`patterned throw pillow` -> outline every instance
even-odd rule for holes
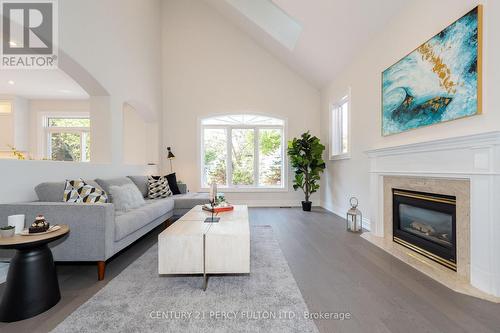
[[[105,192],[93,186],[86,183],[81,179],[74,180],[67,180],[66,182],[63,199],[64,202],[81,203],[106,203],[108,198]]]
[[[149,184],[148,197],[150,199],[154,199],[165,198],[172,195],[167,179],[163,176],[148,176],[148,186]]]

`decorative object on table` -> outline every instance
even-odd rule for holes
[[[49,229],[50,225],[46,220],[44,216],[42,215],[38,215],[35,219],[35,220],[29,228],[29,233],[33,233],[32,234],[45,232]]]
[[[234,210],[234,206],[227,202],[223,193],[216,193],[215,197],[215,201],[214,205],[208,204],[202,205],[202,209],[209,212],[217,213],[230,211]]]
[[[65,188],[63,198],[63,202],[82,203],[106,203],[108,199],[107,194],[102,190],[91,185],[86,183],[83,179],[79,178],[74,180],[66,180]]]
[[[382,73],[382,132],[384,136],[438,123],[474,115],[481,113],[482,93],[482,6],[480,5],[453,23]]]
[[[361,211],[357,208],[358,206],[358,199],[355,197],[351,197],[349,201],[351,206],[351,208],[347,211],[346,218],[346,227],[347,231],[354,232],[361,232],[362,230],[362,215]]]
[[[176,156],[172,153],[171,148],[172,147],[167,147],[167,159],[169,160],[170,164],[170,169],[171,173],[173,172],[173,168],[172,161],[175,157]]]
[[[157,199],[164,198],[168,197],[172,195],[167,178],[163,176],[148,176],[148,198],[151,199]]]
[[[294,169],[295,175],[293,187],[296,192],[300,187],[305,195],[305,201],[302,201],[302,207],[304,211],[311,211],[312,202],[309,200],[311,194],[316,192],[320,187],[319,183],[321,174],[324,170],[326,166],[322,157],[325,146],[320,143],[320,139],[315,136],[311,136],[308,130],[308,132],[302,134],[300,138],[295,138],[288,142],[288,155],[290,158],[291,164]]]
[[[4,238],[13,237],[15,233],[15,227],[13,226],[5,226],[0,228],[0,234],[2,238]]]
[[[173,195],[180,194],[182,194],[181,193],[178,187],[178,182],[176,178],[176,173],[172,173],[165,176],[168,182],[169,186],[170,189]]]
[[[211,211],[211,217],[207,217],[204,222],[207,223],[216,223],[220,221],[220,217],[214,217],[214,215],[215,209],[214,211],[217,195],[217,185],[218,184],[214,183],[210,186],[209,198]]]
[[[54,232],[62,228],[58,225],[52,225],[45,231],[44,232],[32,233],[29,232],[29,229],[26,229],[21,232],[20,235],[25,236],[34,236],[43,235],[49,233]]]
[[[25,215],[23,214],[17,214],[19,215],[14,215],[8,216],[8,225],[11,226],[15,227],[15,234],[19,234],[24,230],[25,222]]]
[[[51,242],[61,238],[69,232],[69,227],[66,225],[62,225],[59,230],[49,234],[36,234],[31,237],[15,236],[11,238],[0,238],[0,249],[15,249],[16,251],[10,263],[6,283],[1,297],[0,306],[0,322],[12,322],[17,321],[35,316],[47,310],[56,304],[60,299],[60,293],[57,275],[51,251],[47,245]]]
[[[218,192],[216,194],[215,204],[218,205],[220,205],[229,204],[226,199],[224,193]]]
[[[213,208],[211,204],[206,204],[202,206],[202,209],[206,211],[214,213],[218,213],[230,211],[234,210],[234,206],[230,205],[232,204],[224,203],[226,204],[214,205]]]

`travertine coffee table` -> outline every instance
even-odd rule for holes
[[[204,274],[204,289],[206,289],[208,274],[250,273],[250,234],[248,214],[248,209],[246,205],[235,205],[233,211],[219,213],[220,221],[216,223],[205,223],[204,219],[212,215],[208,212],[203,211],[201,206],[196,206],[158,236],[158,246],[159,274]]]

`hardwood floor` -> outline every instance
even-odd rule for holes
[[[295,208],[252,208],[249,213],[252,225],[271,225],[304,298],[311,312],[349,312],[352,316],[351,321],[321,320],[315,322],[321,332],[433,332],[500,332],[500,304],[491,303],[453,292],[391,256],[355,234],[347,233],[342,219],[320,208],[313,208],[313,212],[307,213]],[[62,297],[61,302],[45,313],[28,320],[8,324],[0,323],[0,332],[46,332],[54,327],[156,242],[157,234],[163,229],[159,227],[108,263],[106,267],[106,278],[97,283],[95,265],[58,265]],[[0,285],[0,295],[3,289]]]

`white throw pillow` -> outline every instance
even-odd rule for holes
[[[109,191],[113,199],[113,203],[116,211],[126,211],[137,208],[145,204],[145,200],[136,185],[132,184],[127,184],[120,186],[110,186]]]

